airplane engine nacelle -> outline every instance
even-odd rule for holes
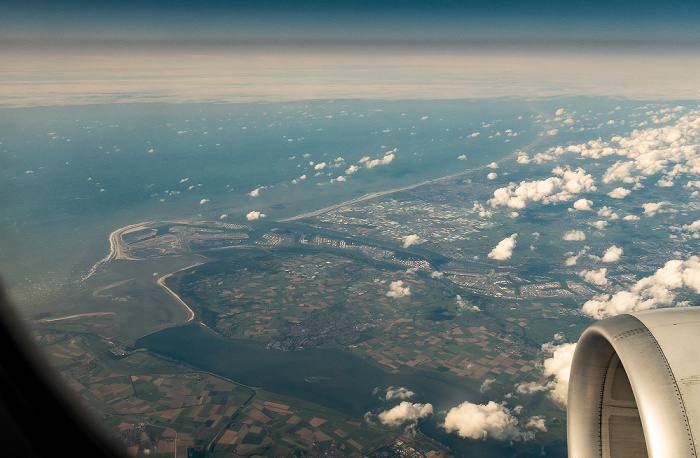
[[[603,320],[591,326],[581,335],[573,357],[570,375],[567,412],[567,435],[569,456],[573,458],[604,457],[694,457],[698,453],[693,435],[700,435],[700,307],[652,310],[617,316]]]

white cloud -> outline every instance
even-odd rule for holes
[[[620,291],[612,295],[604,294],[596,296],[584,304],[582,309],[583,313],[597,319],[641,310],[645,310],[674,304],[677,295],[672,291],[682,288],[688,288],[700,294],[700,258],[694,256],[685,261],[679,260],[670,260],[652,275],[641,279],[628,290]],[[677,302],[676,306],[688,304]]]
[[[481,311],[481,310],[478,306],[473,304],[469,301],[464,299],[459,295],[457,295],[456,298],[456,303],[459,309],[461,310],[465,310],[477,312]]]
[[[518,163],[523,164],[528,164],[530,161],[530,159],[527,153],[523,152],[519,152],[518,154],[517,161]]]
[[[565,262],[566,266],[572,266],[577,264],[578,259],[586,253],[585,249],[580,251],[575,255],[571,255],[571,256],[567,258]]]
[[[385,400],[388,401],[394,399],[399,399],[404,400],[412,397],[415,393],[403,387],[389,387],[386,392]]]
[[[441,426],[448,432],[456,432],[460,437],[475,439],[484,439],[488,437],[503,440],[516,440],[528,438],[518,426],[518,420],[505,405],[491,401],[487,404],[476,404],[466,401],[450,410],[447,414],[444,422]]]
[[[599,270],[584,270],[578,273],[586,282],[601,286],[608,284],[608,279],[606,278],[607,268],[602,268]]]
[[[570,369],[573,356],[576,347],[576,343],[566,343],[558,345],[553,343],[549,343],[542,346],[543,350],[549,352],[552,356],[544,360],[544,372],[545,376],[553,376],[553,380],[549,382],[550,395],[553,399],[561,404],[566,405],[568,394],[568,387],[570,375]]]
[[[635,221],[640,220],[640,217],[635,215],[628,215],[624,217],[623,220],[631,221]]]
[[[410,296],[410,286],[403,286],[403,281],[399,280],[391,283],[390,286],[390,290],[385,295],[389,297],[399,298],[407,296]]]
[[[199,203],[201,205],[209,202],[209,199],[201,199]]]
[[[586,239],[586,236],[584,232],[580,230],[573,230],[566,232],[562,238],[562,240],[571,241],[582,241]]]
[[[479,390],[480,393],[483,394],[487,392],[490,388],[493,383],[497,381],[495,378],[488,378],[483,381],[483,382]]]
[[[258,196],[261,190],[266,189],[266,187],[264,186],[262,186],[255,189],[248,194],[253,197],[254,197]]]
[[[512,255],[512,251],[516,244],[516,238],[518,234],[514,232],[511,236],[500,241],[497,245],[488,255],[488,257],[497,260],[505,260],[509,259]]]
[[[364,163],[367,168],[371,168],[375,167],[379,165],[385,165],[391,163],[395,157],[395,152],[399,149],[395,148],[393,150],[387,151],[381,159],[375,159],[371,160],[368,156],[363,157],[359,162]]]
[[[314,167],[315,170],[321,170],[325,168],[327,164],[326,162],[322,162],[322,163],[315,164]]]
[[[412,245],[416,244],[420,242],[420,240],[419,236],[415,234],[411,234],[411,235],[404,236],[402,239],[403,243],[403,247],[406,248]]]
[[[459,158],[457,159],[462,160],[466,160],[467,158],[465,154],[463,154],[457,157]]]
[[[584,198],[582,198],[573,203],[573,207],[577,210],[583,211],[587,210],[591,210],[592,201]]]
[[[529,419],[529,420],[526,426],[527,428],[536,429],[545,432],[547,431],[546,423],[544,418],[540,416],[534,416]]]
[[[221,218],[222,220],[227,218],[228,216],[227,214],[223,214],[220,216],[220,220]]]
[[[574,170],[557,167],[551,171],[556,175],[543,180],[537,180],[529,182],[523,181],[518,185],[511,183],[506,187],[499,188],[494,191],[494,197],[487,202],[493,206],[506,205],[512,208],[519,209],[525,208],[529,201],[541,202],[545,204],[567,201],[573,199],[575,194],[596,190],[594,179],[581,168]]]
[[[255,220],[260,218],[264,218],[266,215],[258,211],[250,211],[246,216],[247,220]]]
[[[564,108],[560,108],[556,110],[555,115],[557,116],[561,116],[564,112],[565,111]]]
[[[602,258],[602,262],[617,262],[620,258],[623,253],[623,249],[614,245],[607,249]]]
[[[497,173],[493,172],[492,172],[488,174],[487,177],[490,180],[492,180],[498,177]]]
[[[638,183],[641,179],[659,174],[664,174],[657,184],[664,186],[672,185],[675,178],[683,174],[696,174],[700,172],[700,151],[697,147],[700,134],[700,111],[693,110],[682,116],[668,114],[663,118],[653,120],[656,122],[668,122],[677,119],[676,123],[661,127],[654,127],[642,130],[634,130],[628,137],[616,136],[608,142],[597,140],[567,148],[568,151],[577,152],[585,157],[598,158],[613,155],[624,158],[618,161],[605,172],[602,182],[622,181],[626,183]]]
[[[631,191],[625,188],[619,187],[617,188],[616,188],[612,191],[607,194],[607,195],[611,197],[611,198],[622,199],[631,193]]]
[[[190,179],[188,178],[184,178],[180,180],[179,183],[184,183],[188,181]]]
[[[433,271],[430,276],[432,278],[441,278],[444,274],[442,272],[438,271]]]
[[[418,419],[427,417],[433,413],[433,406],[427,402],[427,404],[411,403],[407,401],[403,401],[398,405],[387,411],[381,412],[378,416],[381,423],[393,426],[398,426],[408,422],[415,423]]]
[[[644,203],[642,206],[644,210],[644,214],[650,217],[654,216],[661,208],[663,206],[668,205],[671,203],[667,201],[661,201],[663,202],[653,203]]]
[[[486,167],[494,169],[498,168],[498,163],[496,162],[492,162]],[[698,187],[700,187],[699,185]]]
[[[475,132],[471,134],[467,137],[470,138],[474,138],[480,135],[480,133],[479,132]]]

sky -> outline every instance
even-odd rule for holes
[[[159,44],[163,46],[309,45],[322,46],[380,46],[413,47],[516,46],[631,46],[648,45],[676,47],[697,45],[700,41],[700,32],[697,26],[700,15],[700,3],[672,0],[663,2],[582,0],[563,1],[541,0],[466,1],[436,0],[379,1],[357,0],[343,2],[314,0],[286,1],[133,1],[45,1],[30,0],[0,2],[0,36],[4,40],[57,46],[62,43],[110,46]]]
[[[700,98],[700,90],[690,76],[700,71],[700,2],[604,1],[507,0],[495,2],[461,0],[354,1],[340,2],[315,0],[273,1],[64,1],[0,1],[0,48],[4,49],[0,69],[0,106],[158,100],[170,102],[205,101],[296,100],[314,98],[422,98],[543,97],[575,95],[686,99]]]

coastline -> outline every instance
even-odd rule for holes
[[[201,262],[196,263],[160,277],[156,282],[160,286],[184,308],[188,315],[188,319],[184,323],[188,323],[193,320],[195,315],[193,310],[173,291],[165,285],[165,280],[166,280],[177,272],[204,264]]]

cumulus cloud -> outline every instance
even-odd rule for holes
[[[253,190],[248,194],[253,197],[257,197],[259,195],[260,191],[266,188],[264,185]]]
[[[399,280],[391,283],[389,291],[385,295],[389,297],[399,298],[407,296],[410,296],[410,286],[403,286],[403,281]]]
[[[437,271],[433,271],[430,276],[432,278],[440,278],[444,275],[443,272]]]
[[[500,241],[496,246],[488,255],[488,257],[497,260],[506,260],[512,257],[512,251],[516,245],[516,238],[518,234],[514,232],[511,236]]]
[[[528,438],[518,426],[518,420],[510,409],[504,405],[491,401],[487,404],[476,404],[466,401],[450,410],[447,414],[444,422],[441,426],[448,432],[456,432],[460,437],[475,439],[482,439],[491,438],[503,440],[516,440]]]
[[[315,170],[321,170],[325,168],[327,164],[326,162],[322,162],[322,163],[315,164],[314,167]]]
[[[493,383],[497,381],[494,377],[489,379],[485,379],[482,384],[479,390],[480,393],[483,394],[487,392],[490,388]]]
[[[544,361],[544,374],[549,377],[553,377],[549,384],[550,394],[552,399],[566,406],[568,391],[568,387],[570,375],[570,369],[573,356],[576,347],[576,343],[570,343],[556,344],[553,342],[542,345],[542,349],[552,355]]]
[[[406,248],[412,245],[416,244],[420,242],[420,240],[419,236],[415,234],[411,234],[411,235],[404,236],[402,239],[403,243],[403,247]]]
[[[667,201],[661,201],[663,202],[653,203],[644,203],[642,206],[644,210],[644,214],[650,217],[654,216],[663,206],[668,205],[671,203]]]
[[[544,417],[539,416],[534,416],[529,419],[529,420],[526,426],[527,427],[533,429],[537,429],[546,433],[547,429]]]
[[[353,173],[359,170],[359,167],[355,165],[351,165],[347,170],[346,168],[345,174],[348,175]]]
[[[632,221],[636,221],[640,219],[640,217],[635,215],[628,215],[624,217],[623,220]]]
[[[201,205],[206,203],[209,202],[209,199],[201,199],[199,203]]]
[[[404,400],[412,397],[415,393],[403,387],[390,387],[386,390],[386,394],[384,398],[387,402],[393,399],[399,399]]]
[[[608,279],[606,278],[607,268],[602,268],[598,270],[584,270],[578,273],[586,282],[601,286],[608,284]]]
[[[603,176],[603,182],[621,181],[627,183],[638,183],[642,179],[660,174],[664,176],[656,183],[662,186],[671,186],[676,178],[684,174],[696,174],[700,172],[699,150],[697,146],[700,135],[700,111],[692,110],[683,116],[667,114],[664,118],[654,119],[656,123],[671,121],[675,119],[676,123],[661,127],[653,127],[642,130],[635,130],[628,136],[615,136],[608,142],[599,139],[578,145],[572,145],[566,148],[556,147],[556,153],[567,151],[579,153],[584,157],[598,158],[615,155],[622,158],[607,170]]]
[[[465,154],[463,154],[457,157],[459,158],[457,159],[462,160],[466,160],[467,158]]]
[[[492,162],[486,167],[494,169],[498,168],[498,163],[496,162]],[[699,185],[698,187],[700,187]]]
[[[528,164],[530,161],[530,159],[527,153],[523,152],[519,152],[518,154],[517,161],[518,163],[523,164]]]
[[[481,311],[479,307],[478,306],[473,304],[469,301],[462,298],[461,295],[457,295],[456,298],[456,303],[459,309],[462,310],[474,311],[476,312]]]
[[[478,201],[474,201],[473,207],[472,210],[478,213],[480,217],[489,217],[489,219],[492,215],[492,211],[488,210],[481,204]]]
[[[569,253],[566,255],[568,256],[565,262],[566,266],[572,266],[577,264],[579,258],[585,254],[586,250],[585,249],[580,251],[577,254]]]
[[[516,391],[520,393],[530,393],[540,391],[547,391],[549,396],[556,402],[565,406],[567,403],[571,364],[576,346],[576,343],[557,343],[556,335],[554,341],[543,344],[541,348],[544,353],[552,355],[544,359],[543,366],[543,373],[549,379],[545,384],[540,384],[536,382],[522,383],[516,386]]]
[[[598,216],[609,218],[611,220],[615,220],[619,218],[618,214],[614,212],[612,208],[605,206],[602,207],[602,208],[598,210],[597,215],[598,213]]]
[[[567,201],[573,199],[575,194],[596,191],[595,180],[581,168],[574,169],[557,167],[551,171],[556,175],[543,180],[523,181],[519,184],[511,183],[507,186],[494,190],[494,197],[488,201],[494,207],[506,205],[511,208],[520,209],[525,208],[529,201],[540,202],[547,204]]]
[[[393,150],[385,153],[384,158],[369,160],[369,157],[364,161],[361,160],[361,162],[365,162],[365,166],[370,169],[379,165],[385,165],[390,163],[394,160],[395,156],[396,148]]]
[[[686,260],[671,260],[653,274],[638,281],[630,288],[611,295],[606,294],[598,295],[584,304],[582,308],[583,313],[597,319],[601,319],[611,316],[670,305],[674,304],[676,297],[674,291],[683,288],[688,288],[700,294],[700,258],[694,256]],[[677,306],[689,305],[686,302],[676,303]]]
[[[592,201],[584,198],[582,198],[574,202],[573,207],[577,210],[585,211],[586,210],[591,210]]]
[[[617,187],[612,191],[607,194],[609,197],[618,199],[622,199],[631,193],[632,192],[628,189],[620,187]]]
[[[378,416],[381,423],[392,426],[399,426],[408,422],[415,423],[419,419],[427,417],[433,413],[433,407],[430,403],[423,404],[415,403],[411,403],[407,401],[403,401],[398,405],[387,411],[381,412]]]
[[[264,218],[266,215],[258,211],[250,211],[246,216],[247,220],[256,220],[260,218]]]
[[[602,262],[617,262],[620,258],[623,253],[623,249],[614,245],[605,251],[604,256],[603,254]]]
[[[492,172],[488,174],[487,177],[489,180],[493,180],[493,179],[497,178],[498,174],[494,172]]]
[[[562,238],[562,240],[569,241],[582,241],[586,239],[586,236],[584,232],[580,230],[570,230],[572,231],[567,231]]]

